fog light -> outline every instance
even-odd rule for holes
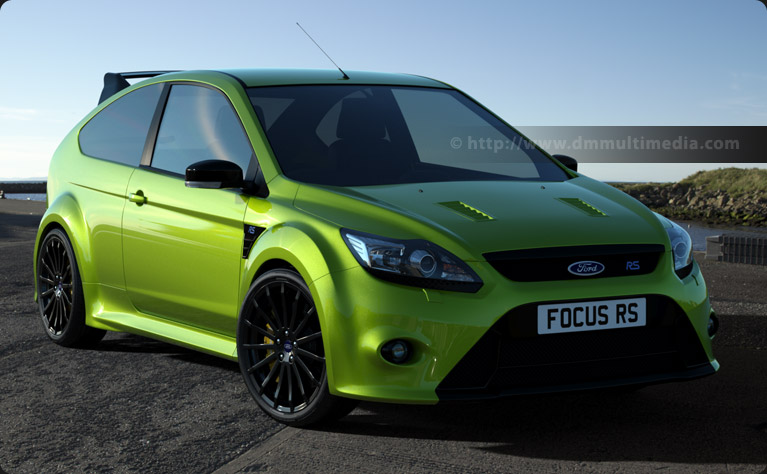
[[[411,356],[412,351],[409,342],[402,340],[393,340],[388,342],[382,347],[381,352],[384,359],[392,363],[401,364],[407,361]]]
[[[710,316],[707,327],[709,337],[713,338],[717,331],[719,327],[719,322],[717,317],[713,312]]]

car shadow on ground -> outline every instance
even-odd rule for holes
[[[170,358],[196,364],[225,369],[231,371],[239,371],[238,363],[182,347],[136,335],[124,333],[109,334],[109,336],[97,345],[87,350],[110,352],[140,353],[165,355]]]
[[[472,449],[499,454],[533,458],[584,461],[650,461],[684,463],[724,463],[767,464],[767,385],[763,376],[767,368],[767,351],[728,348],[720,350],[719,359],[727,369],[713,376],[695,381],[651,386],[633,393],[598,391],[516,398],[479,403],[462,403],[431,406],[410,406],[364,403],[350,415],[323,430],[354,435],[468,442]]]

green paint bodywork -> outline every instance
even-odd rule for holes
[[[512,308],[526,303],[650,294],[667,295],[686,311],[715,370],[717,366],[706,329],[711,309],[704,281],[697,264],[690,275],[680,280],[674,272],[669,240],[660,220],[639,202],[607,185],[568,171],[573,178],[563,182],[446,182],[348,188],[301,184],[283,176],[243,86],[340,83],[338,71],[243,70],[223,72],[205,71],[167,74],[133,85],[97,107],[67,135],[51,160],[48,185],[48,207],[37,234],[38,247],[49,228],[61,227],[71,239],[83,283],[87,324],[97,328],[136,333],[236,361],[235,336],[239,308],[252,282],[263,269],[291,266],[309,285],[321,322],[330,393],[361,399],[415,403],[436,403],[435,387],[489,328]],[[80,152],[77,137],[82,126],[117,97],[148,84],[178,80],[208,84],[228,96],[249,137],[270,191],[265,199],[238,191],[185,188],[183,178],[87,157]],[[484,259],[482,253],[505,250],[618,243],[635,244],[661,243],[667,248],[655,271],[647,275],[549,282],[513,282],[500,275]],[[485,283],[475,294],[403,286],[378,279],[360,267],[341,237],[341,227],[398,239],[425,239],[440,246],[468,264]],[[415,76],[350,72],[350,84],[391,84],[449,88],[443,83]],[[411,342],[416,356],[398,367],[381,358],[380,347],[394,337]],[[242,258],[243,223],[265,228],[246,258]],[[127,197],[140,189],[147,200],[142,206],[129,201]]]

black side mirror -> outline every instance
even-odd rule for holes
[[[218,160],[205,160],[190,165],[186,170],[185,176],[186,186],[192,188],[206,188],[211,189],[234,188],[241,188],[243,185],[243,171],[238,165],[230,161]]]
[[[559,154],[555,155],[551,155],[566,167],[571,170],[577,172],[577,162],[574,158],[564,155]]]

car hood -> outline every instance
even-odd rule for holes
[[[582,245],[604,245],[620,243],[666,243],[667,237],[662,225],[652,212],[636,200],[610,186],[585,177],[578,177],[561,182],[504,181],[418,183],[385,186],[341,187],[302,186],[296,197],[296,206],[346,228],[397,238],[421,238],[433,241],[465,259],[481,260],[483,253],[495,251]]]

